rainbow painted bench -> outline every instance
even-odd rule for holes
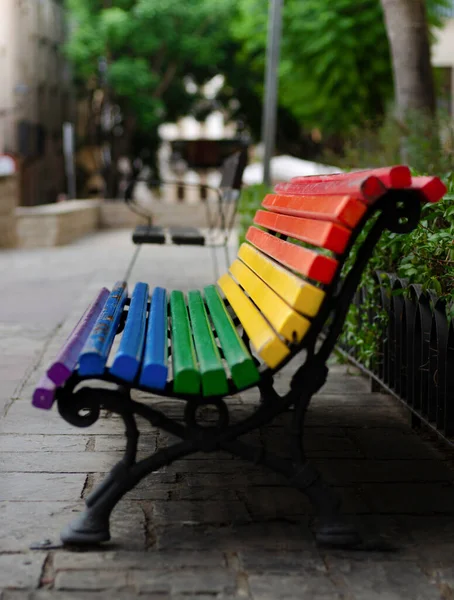
[[[383,230],[406,233],[418,225],[422,203],[439,201],[447,190],[441,181],[433,177],[411,177],[408,167],[399,166],[375,170],[297,179],[277,185],[274,193],[266,196],[228,272],[213,285],[186,294],[138,282],[129,296],[127,282],[117,282],[111,291],[101,289],[34,391],[33,403],[37,408],[50,409],[56,400],[61,417],[75,426],[88,427],[98,419],[102,408],[119,414],[125,422],[127,442],[125,455],[104,481],[86,500],[86,510],[61,533],[64,544],[91,544],[110,540],[109,517],[117,502],[146,475],[191,453],[223,450],[241,458],[262,464],[284,475],[292,485],[306,492],[318,512],[317,540],[326,544],[349,545],[358,543],[358,532],[341,517],[339,500],[305,456],[302,440],[304,419],[311,398],[324,384],[328,371],[326,363],[336,343],[362,273]],[[272,421],[278,414],[291,409],[291,457],[275,456],[241,440],[241,436]],[[143,459],[136,461],[138,438],[136,415],[182,440]],[[229,396],[253,386],[260,391],[260,401],[248,417],[236,422],[230,421]],[[185,403],[184,421],[178,421],[157,408],[153,401],[156,396],[175,398]],[[273,386],[273,375],[293,359],[296,368],[287,393],[279,395]],[[373,221],[351,267],[344,264],[364,227]],[[130,396],[133,389],[151,393],[147,401],[137,401]],[[212,406],[210,423],[203,422],[200,406]]]

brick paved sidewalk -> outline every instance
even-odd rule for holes
[[[408,426],[406,414],[387,396],[369,392],[368,382],[346,366],[334,365],[327,385],[313,402],[308,419],[308,453],[345,499],[345,512],[358,517],[369,536],[378,532],[398,550],[362,552],[328,551],[315,546],[311,525],[311,512],[304,495],[290,488],[276,476],[225,455],[196,455],[150,477],[122,501],[112,516],[112,543],[97,551],[71,552],[59,548],[49,551],[29,551],[30,543],[50,539],[58,543],[60,529],[82,506],[84,498],[120,456],[124,446],[121,420],[106,415],[92,427],[81,431],[65,423],[54,410],[50,415],[30,407],[30,394],[44,364],[59,346],[96,289],[121,277],[133,250],[128,233],[99,234],[67,248],[33,252],[0,253],[0,271],[4,287],[0,312],[0,587],[3,599],[118,599],[141,598],[171,600],[248,598],[258,600],[302,599],[398,599],[425,600],[454,598],[454,496],[452,459],[434,445],[417,436]],[[143,248],[131,279],[184,289],[213,282],[207,249]],[[279,450],[287,440],[283,432],[285,417],[256,437]],[[248,412],[257,397],[249,391],[232,400],[238,418]],[[165,435],[152,431],[142,438],[142,447],[148,451],[166,443]],[[174,414],[182,408],[171,400],[160,399],[161,407]],[[279,384],[285,385],[289,372],[279,374]]]

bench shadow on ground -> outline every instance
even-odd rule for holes
[[[357,375],[345,376],[346,367],[337,366],[323,391],[314,399],[307,418],[306,443],[307,454],[343,499],[343,512],[355,522],[363,533],[365,545],[353,551],[321,549],[322,553],[335,555],[368,552],[394,560],[420,556],[422,560],[448,560],[439,550],[441,542],[450,551],[454,550],[454,531],[451,532],[454,513],[453,463],[450,457],[422,439],[408,426],[408,416],[394,400],[382,394],[369,392],[367,382]],[[304,493],[290,487],[284,479],[261,466],[247,463],[223,453],[213,455],[199,453],[179,461],[147,478],[124,499],[112,516],[113,541],[105,549],[124,549],[130,546],[131,532],[142,531],[144,548],[149,551],[214,550],[230,553],[242,548],[266,553],[313,551],[316,545],[313,533],[314,513]],[[289,439],[287,434],[291,415],[287,412],[264,429],[241,438],[259,446],[263,444],[275,452],[286,455]],[[141,457],[172,442],[170,435],[153,431],[141,438]],[[234,419],[240,419],[249,414],[256,399],[256,392],[247,393],[231,400]],[[184,404],[155,397],[151,402],[176,419],[182,418]],[[121,516],[126,507],[140,506],[138,513],[143,522],[128,526]],[[123,449],[122,436],[96,441],[97,449]],[[103,474],[93,476],[84,492],[85,496],[102,479]],[[114,535],[121,519],[121,537]]]

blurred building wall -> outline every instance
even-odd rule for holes
[[[449,110],[451,117],[454,117],[454,0],[451,0],[451,6],[441,9],[441,15],[444,21],[444,27],[436,32],[436,40],[432,49],[432,62],[434,66],[446,70],[445,77],[449,91],[449,97],[448,102],[450,106],[445,107]]]
[[[27,205],[41,204],[55,201],[60,193],[65,192],[66,183],[62,150],[62,122],[73,121],[74,111],[70,72],[63,56],[63,45],[65,38],[65,25],[63,0],[0,0],[0,153],[10,152],[20,160],[21,203]]]

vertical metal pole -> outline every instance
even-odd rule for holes
[[[264,107],[262,121],[262,139],[264,146],[264,155],[263,164],[264,168],[263,177],[263,182],[266,186],[271,184],[270,163],[275,147],[277,108],[278,71],[280,44],[282,25],[282,12],[283,0],[269,0],[268,34],[266,60],[265,85],[265,94]]]

